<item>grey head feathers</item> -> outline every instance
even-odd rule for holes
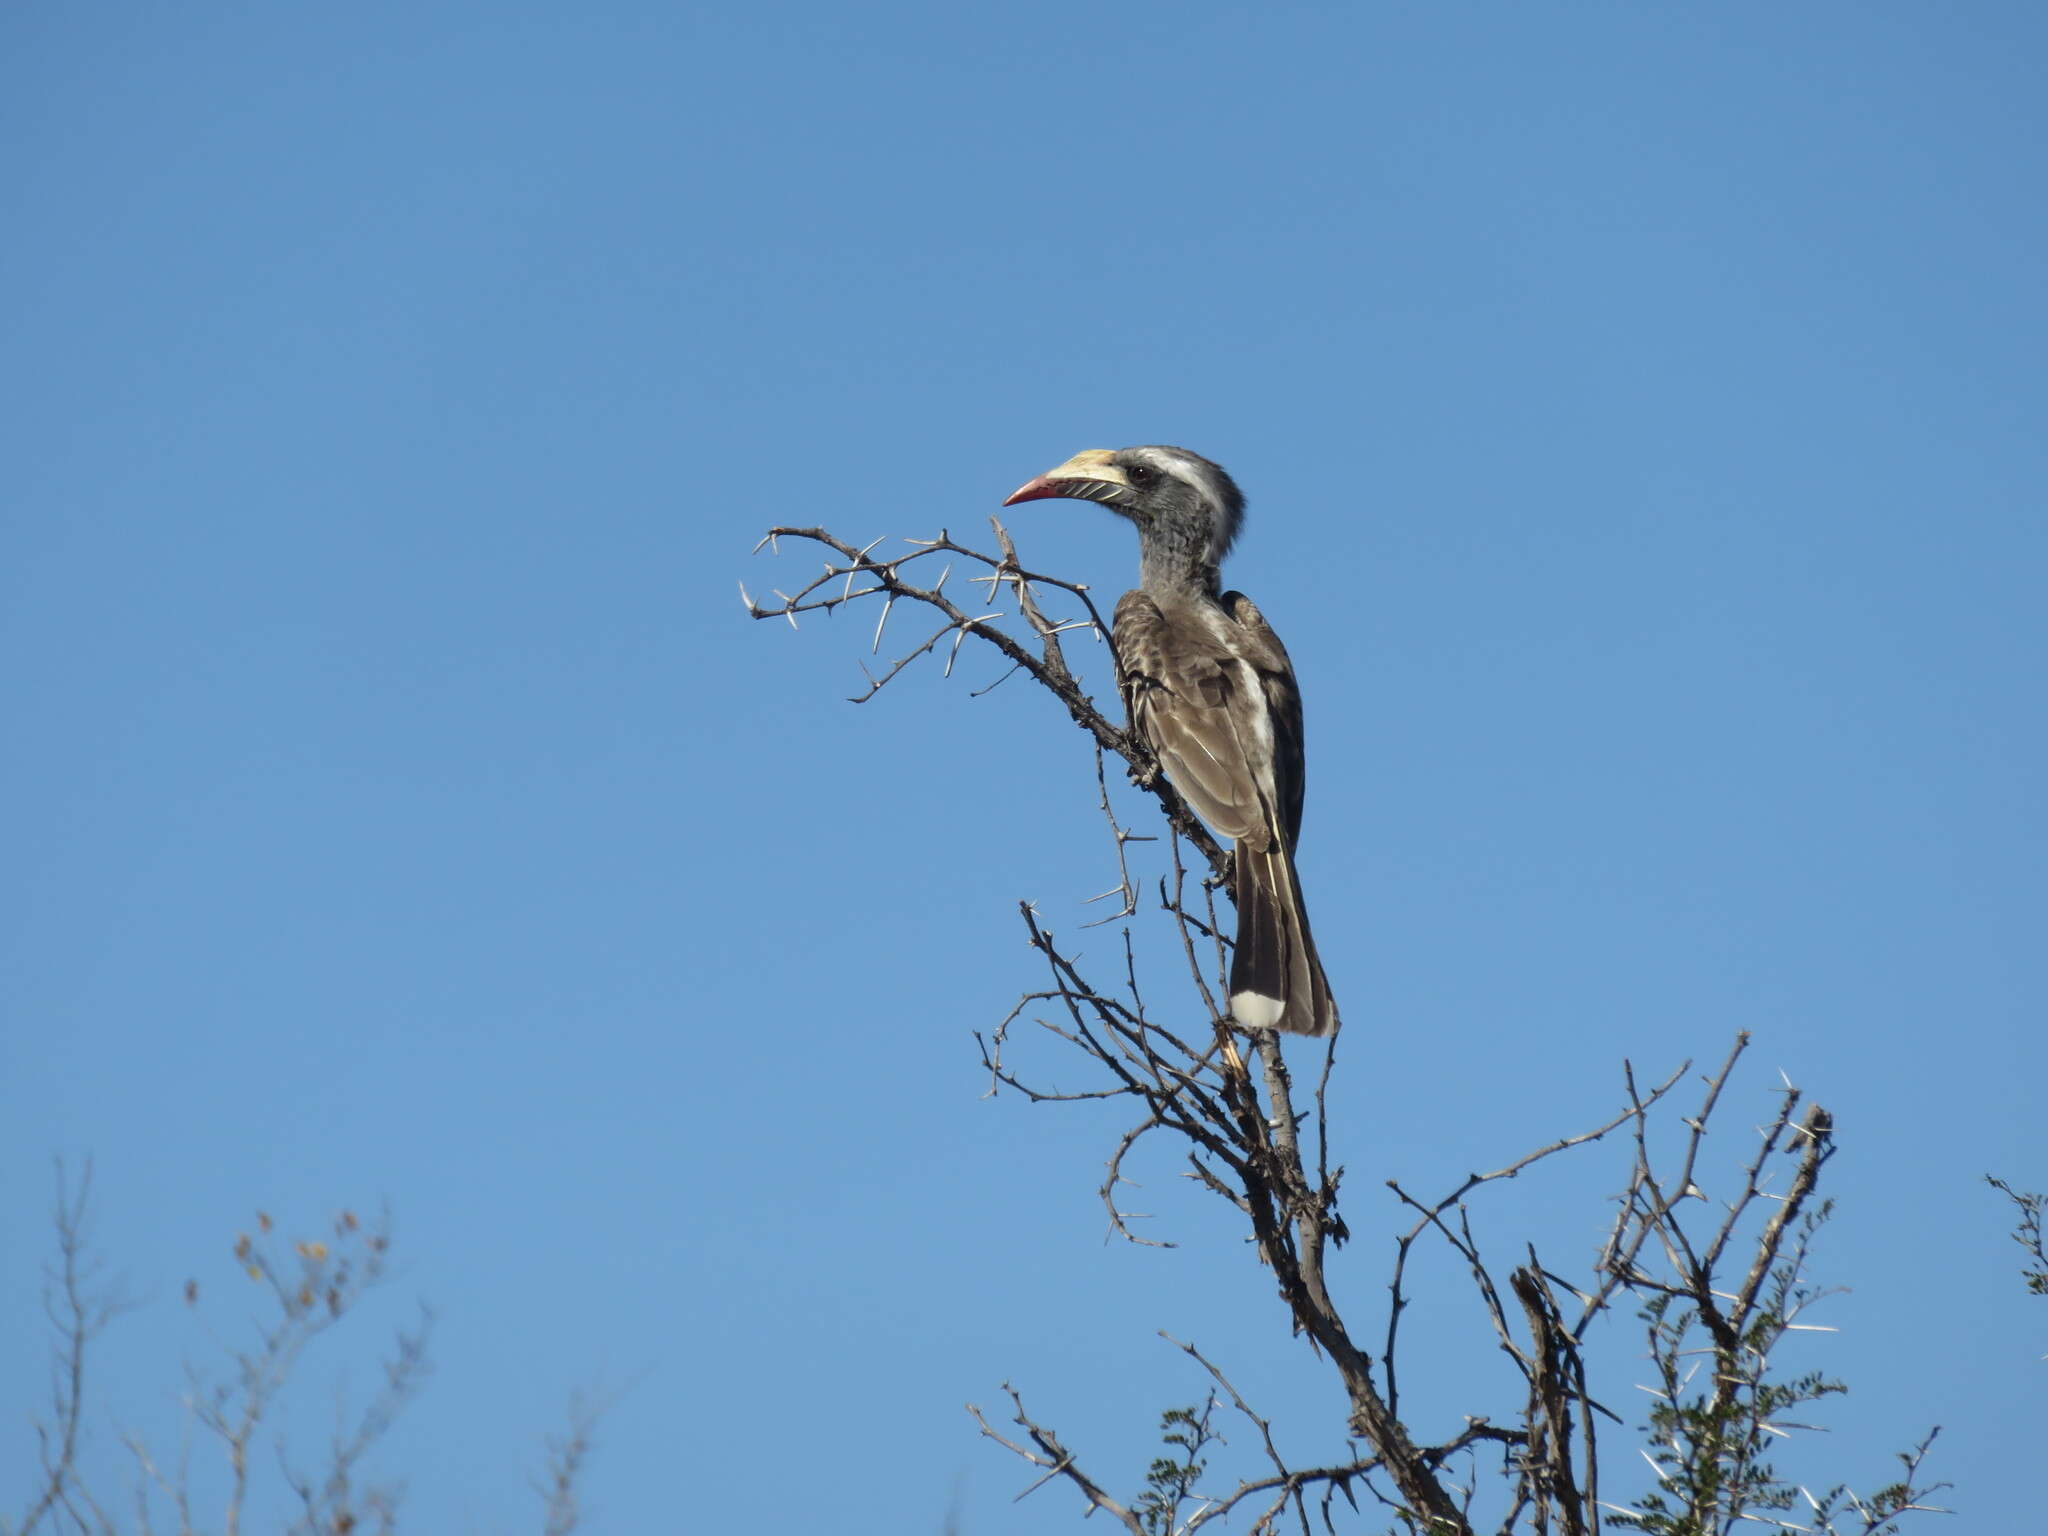
[[[1245,497],[1231,476],[1219,465],[1187,449],[1168,445],[1146,445],[1115,450],[1109,462],[1123,470],[1129,488],[1107,504],[1136,522],[1147,539],[1186,548],[1199,564],[1219,567],[1235,541],[1243,522]]]

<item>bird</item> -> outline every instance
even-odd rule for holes
[[[1020,486],[1004,506],[1055,497],[1098,502],[1136,525],[1140,546],[1140,583],[1115,604],[1111,639],[1119,686],[1133,733],[1150,749],[1174,787],[1216,834],[1234,842],[1232,887],[1239,918],[1229,978],[1231,1014],[1239,1026],[1327,1037],[1338,1029],[1339,1015],[1310,932],[1294,860],[1305,800],[1301,698],[1287,650],[1249,597],[1221,586],[1220,568],[1243,524],[1245,497],[1223,467],[1182,447],[1153,445],[1083,452]]]

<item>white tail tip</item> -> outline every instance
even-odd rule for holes
[[[1233,994],[1231,1000],[1233,1016],[1242,1027],[1249,1029],[1270,1029],[1278,1026],[1284,1012],[1284,1002],[1256,992],[1246,991]]]

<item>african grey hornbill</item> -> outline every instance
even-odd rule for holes
[[[1004,505],[1054,496],[1101,502],[1136,525],[1141,542],[1141,585],[1117,601],[1112,646],[1132,728],[1154,753],[1177,790],[1217,834],[1235,840],[1234,891],[1238,928],[1230,975],[1231,1010],[1239,1025],[1321,1035],[1335,1031],[1339,1017],[1309,931],[1293,860],[1302,814],[1304,781],[1302,713],[1294,672],[1284,647],[1248,598],[1221,588],[1219,568],[1242,523],[1244,497],[1223,468],[1183,448],[1146,446],[1084,452],[1022,486]]]

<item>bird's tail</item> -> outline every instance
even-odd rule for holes
[[[1264,849],[1242,840],[1236,844],[1235,882],[1238,928],[1230,976],[1231,1007],[1238,1024],[1248,1028],[1277,1028],[1306,1035],[1333,1035],[1340,1020],[1310,932],[1293,861],[1283,842],[1277,840]]]

